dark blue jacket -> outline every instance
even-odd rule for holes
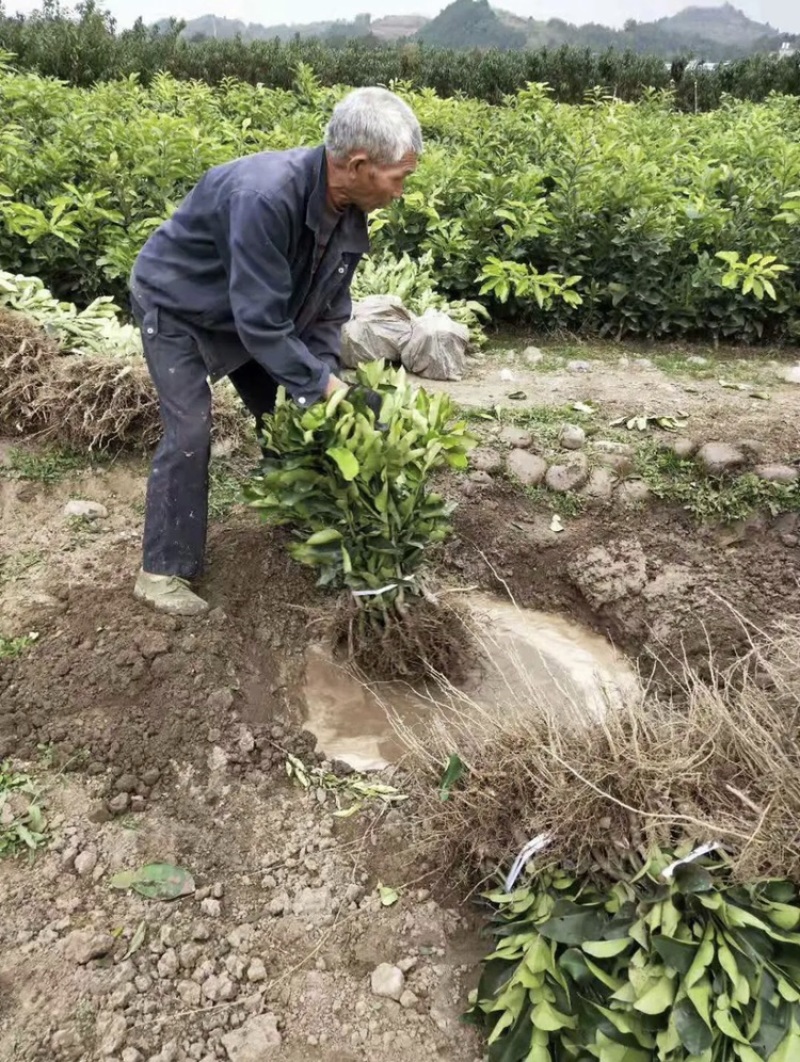
[[[212,379],[218,379],[254,358],[301,404],[315,402],[324,392],[331,371],[339,371],[340,329],[351,315],[350,282],[361,257],[369,248],[366,214],[354,207],[346,208],[312,279],[316,237],[324,214],[327,190],[325,149],[319,148],[257,153],[208,170],[170,218],[151,235],[135,262],[131,280],[132,295],[143,308],[159,310],[156,318],[162,328],[181,326],[195,337]]]

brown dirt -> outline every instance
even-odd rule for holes
[[[302,730],[303,651],[323,601],[311,574],[287,558],[284,535],[260,527],[250,513],[238,512],[212,525],[204,592],[213,610],[197,621],[162,618],[133,600],[130,589],[139,560],[144,466],[121,459],[49,487],[0,475],[0,634],[13,637],[37,630],[40,638],[16,660],[0,659],[0,759],[9,755],[50,781],[54,840],[32,872],[25,863],[0,863],[0,908],[16,914],[0,921],[0,1058],[24,1062],[91,1062],[105,1056],[132,1062],[202,1062],[229,1057],[222,1038],[249,1021],[248,1006],[277,1016],[284,1039],[275,1059],[418,1062],[434,1057],[464,1062],[480,1057],[479,1043],[456,1023],[479,947],[452,896],[434,900],[416,890],[442,887],[418,861],[410,816],[400,809],[350,820],[331,819],[331,796],[296,793],[284,775],[287,750],[313,763],[312,740]],[[729,660],[748,645],[748,624],[767,631],[800,609],[795,518],[754,520],[732,546],[669,507],[597,506],[552,532],[551,514],[501,480],[463,497],[464,479],[452,479],[446,490],[460,499],[454,535],[438,555],[440,577],[511,596],[520,605],[564,614],[607,636],[649,670],[659,657],[662,677],[676,658]],[[222,890],[220,917],[206,915],[197,896],[168,908],[107,891],[108,874],[150,859],[170,857],[192,868],[201,887]],[[772,458],[797,449],[790,389],[773,402],[751,407],[739,393],[723,392],[727,414],[708,406],[721,438],[753,435],[770,443]],[[406,978],[417,1000],[405,1007],[371,995],[369,974],[380,962],[413,961]],[[62,941],[77,928],[106,932],[122,926],[111,960],[65,961]],[[554,404],[593,397],[600,373],[574,381],[563,374],[536,374],[537,399]],[[211,922],[210,936],[199,942],[210,967],[158,974],[163,954],[191,942],[197,921]],[[245,923],[254,928],[249,950],[265,959],[266,981],[248,983],[228,934]],[[200,997],[183,983],[226,978],[229,961],[237,977],[232,1001]],[[73,525],[63,515],[64,503],[75,496],[106,505],[108,517]],[[143,918],[153,933],[134,959],[122,960],[127,940]],[[375,898],[377,883],[407,886],[398,905],[383,909]],[[124,1018],[123,1047],[101,1054],[115,1014]],[[95,850],[101,872],[76,875],[75,854]],[[614,382],[616,404],[629,381],[622,373]],[[474,399],[491,404],[486,388]]]

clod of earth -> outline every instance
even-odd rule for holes
[[[539,486],[545,477],[548,467],[545,459],[526,450],[514,448],[510,453],[507,460],[507,470],[513,476],[524,486]]]

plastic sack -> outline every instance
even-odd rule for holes
[[[412,334],[401,350],[402,365],[410,372],[425,378],[441,380],[460,380],[465,372],[466,351],[469,343],[469,331],[467,327],[454,321],[445,313],[432,309],[414,320]]]
[[[344,367],[353,368],[362,363],[382,359],[389,363],[400,361],[401,350],[411,337],[415,318],[405,307],[399,297],[391,295],[373,295],[354,303],[351,318],[342,328],[341,339],[341,362]]]

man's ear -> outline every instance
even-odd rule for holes
[[[359,176],[363,173],[365,167],[369,161],[367,153],[363,151],[356,151],[348,157],[347,168],[349,174],[354,177]]]

